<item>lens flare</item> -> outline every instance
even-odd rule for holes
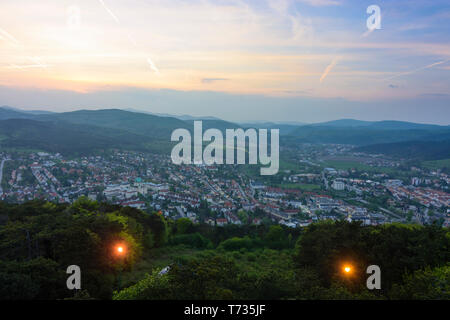
[[[345,264],[342,269],[344,274],[347,275],[348,275],[352,274],[353,270],[353,266],[349,264]]]
[[[115,245],[113,251],[115,255],[121,257],[125,255],[127,250],[126,251],[126,246],[124,244],[120,243]]]

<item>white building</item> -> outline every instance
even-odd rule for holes
[[[345,185],[343,181],[335,180],[334,180],[331,187],[336,190],[341,191],[345,190]]]

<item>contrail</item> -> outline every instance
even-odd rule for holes
[[[116,22],[116,23],[120,25],[120,22],[116,15],[107,7],[103,0],[99,0],[99,1],[104,8],[109,14]],[[160,74],[159,70],[158,69],[150,58],[148,56],[147,61],[149,64],[151,69],[158,75]],[[137,44],[133,37],[129,34],[127,34],[127,38],[129,42],[131,42],[136,48]]]
[[[329,73],[334,67],[337,64],[338,58],[334,58],[331,63],[327,66],[322,75],[320,79],[321,84],[325,78],[326,78]]]
[[[116,23],[120,23],[118,18],[117,17],[105,4],[103,0],[99,0],[99,1],[102,5],[104,8],[116,22]]]
[[[399,73],[393,76],[389,77],[383,80],[389,80],[405,75],[411,74],[422,70],[431,68],[437,65],[439,65],[447,62],[450,61],[450,59],[446,59],[446,60],[439,61],[428,65],[423,67],[418,68],[410,71],[404,72]]]
[[[154,64],[150,57],[148,57],[147,60],[148,64],[149,62],[150,67],[153,71],[159,75],[160,73],[158,69]]]
[[[0,33],[1,35],[9,40],[15,44],[18,45],[21,43],[10,34],[4,30],[0,28]]]
[[[371,34],[375,29],[369,29],[361,35],[361,38],[364,38]]]

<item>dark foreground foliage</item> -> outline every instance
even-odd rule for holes
[[[0,204],[0,299],[446,299],[450,299],[450,231],[437,225],[425,226],[392,224],[381,226],[364,226],[343,221],[318,223],[303,229],[291,229],[275,225],[213,227],[206,225],[194,225],[188,219],[166,220],[158,214],[91,201],[83,198],[71,205],[36,201],[18,205]],[[82,290],[75,292],[66,288],[66,270],[69,265],[79,265],[82,271]],[[373,264],[381,267],[382,290],[368,290],[366,268]],[[126,244],[126,255],[119,257],[113,253],[117,243]],[[351,276],[342,275],[342,267],[346,262],[354,268]],[[174,258],[167,254],[179,248],[189,253]],[[161,273],[161,264],[169,266],[170,271]]]

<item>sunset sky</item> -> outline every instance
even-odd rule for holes
[[[0,0],[0,104],[26,109],[44,109],[54,111],[106,108],[131,108],[159,113],[215,116],[234,121],[258,120],[314,122],[343,118],[370,120],[393,119],[450,125],[450,2],[438,0],[361,1],[335,0],[85,0]],[[381,29],[369,32],[365,22],[369,16],[365,9],[373,3],[381,8]]]

